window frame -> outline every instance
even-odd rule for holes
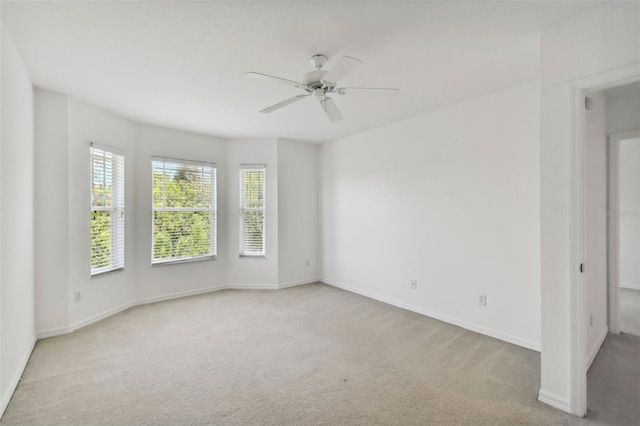
[[[267,254],[266,245],[266,217],[267,195],[266,185],[267,175],[267,169],[266,164],[239,164],[239,208],[240,212],[239,219],[239,257],[244,258],[266,258]],[[258,253],[250,253],[245,251],[244,237],[245,233],[244,220],[244,214],[249,211],[262,211],[262,252]],[[244,172],[248,170],[262,170],[264,174],[263,200],[262,207],[257,208],[253,207],[247,208],[244,204]]]
[[[120,271],[125,270],[126,252],[125,210],[126,206],[125,200],[126,195],[125,172],[126,168],[125,153],[118,149],[108,146],[90,142],[90,156],[89,160],[90,166],[90,215],[98,211],[105,211],[110,212],[111,220],[110,265],[97,268],[93,267],[91,255],[90,262],[90,277],[95,277]],[[111,156],[112,193],[111,198],[111,206],[102,206],[94,205],[95,184],[94,173],[94,150],[102,152],[105,158],[107,153]],[[90,217],[90,254],[93,249],[92,239],[93,235],[91,221],[92,217]],[[106,186],[106,176],[102,178]],[[115,175],[116,181],[112,181]],[[107,198],[104,196],[105,204]]]
[[[151,266],[158,266],[182,263],[194,262],[217,259],[217,252],[218,246],[217,239],[218,235],[217,196],[217,167],[216,163],[205,162],[158,156],[151,156]],[[155,259],[155,212],[206,212],[211,212],[211,236],[209,244],[210,250],[209,254],[199,256],[183,257],[172,259]],[[186,208],[182,207],[176,208],[166,207],[156,208],[154,197],[154,162],[163,162],[163,169],[167,163],[188,166],[207,167],[211,169],[211,208]],[[166,203],[166,198],[163,198],[163,203]]]

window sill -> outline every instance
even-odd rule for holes
[[[91,274],[91,278],[94,278],[106,275],[112,274],[117,272],[124,271],[124,267],[118,267],[120,268],[116,268],[98,272],[94,273]]]
[[[210,256],[203,256],[192,258],[179,259],[173,260],[167,260],[152,262],[151,265],[152,267],[159,266],[184,263],[198,262],[202,261],[215,260],[217,259],[217,255]]]
[[[262,254],[258,254],[254,255],[250,254],[240,254],[239,257],[242,258],[255,258],[266,259],[266,255]]]

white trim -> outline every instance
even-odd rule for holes
[[[20,381],[24,371],[30,358],[36,343],[37,339],[35,337],[30,345],[29,349],[23,357],[18,369],[15,372],[9,383],[5,395],[2,395],[2,398],[0,402],[0,418],[1,418],[9,403]]]
[[[90,148],[94,148],[98,150],[106,151],[124,157],[125,155],[125,151],[121,149],[108,145],[104,145],[102,144],[91,141],[89,142]]]
[[[624,283],[620,283],[620,288],[622,288],[640,291],[640,284]]]
[[[586,211],[585,206],[586,186],[585,167],[586,163],[585,152],[585,117],[584,103],[585,91],[575,86],[570,86],[571,102],[571,116],[572,126],[570,130],[569,163],[570,189],[569,198],[569,260],[568,269],[570,282],[569,291],[569,397],[569,413],[582,417],[586,414],[587,406],[586,358],[587,344],[587,317],[586,280],[585,276],[590,266],[585,264]],[[580,264],[584,264],[584,274],[580,269]]]
[[[278,284],[278,289],[283,289],[292,287],[297,286],[320,282],[320,280],[316,278],[311,278],[309,279],[308,279],[296,281],[286,283],[282,283]]]
[[[221,290],[222,290],[228,287],[221,285],[214,286],[185,291],[172,293],[165,295],[149,297],[150,298],[139,299],[133,303],[133,306],[137,306],[142,305],[175,299],[197,295]]]
[[[359,295],[385,303],[423,315],[475,332],[532,350],[540,352],[540,343],[531,341],[467,322],[453,317],[422,308],[394,299],[385,297],[371,292],[347,285],[322,278],[321,282]]]
[[[592,364],[603,343],[609,332],[609,329],[606,325],[601,331],[601,332],[596,343],[589,353],[587,358],[586,369],[588,371]]]
[[[278,290],[278,284],[265,284],[243,283],[238,283],[236,284],[231,284],[227,285],[226,289],[247,290]]]
[[[562,411],[569,412],[569,401],[551,393],[541,389],[539,392],[538,399],[541,402],[549,405]]]
[[[141,299],[123,304],[105,311],[83,320],[73,323],[66,327],[58,327],[38,332],[36,336],[38,340],[51,337],[67,334],[114,315],[130,308],[141,305],[196,295],[225,289],[230,287],[222,285],[215,286],[157,296]]]
[[[150,264],[152,268],[153,267],[176,264],[185,263],[197,262],[204,261],[217,260],[217,255],[204,255],[202,256],[192,257],[188,257],[173,259],[155,261]]]
[[[572,83],[573,86],[586,90],[602,90],[613,87],[629,84],[640,80],[640,63],[635,63],[602,73],[580,79]]]
[[[279,284],[224,284],[197,289],[140,299],[117,306],[83,320],[73,323],[66,327],[60,327],[39,331],[36,336],[37,340],[53,337],[66,334],[94,323],[136,306],[186,297],[227,289],[246,290],[276,290],[290,287],[318,282],[317,278]]]
[[[182,164],[198,166],[203,166],[207,167],[216,168],[216,163],[190,160],[158,156],[152,156],[151,159],[152,162],[155,161],[168,163],[173,164]]]
[[[608,290],[608,304],[609,326],[612,333],[616,334],[620,334],[619,323],[619,290],[614,283],[619,283],[619,266],[618,261],[619,257],[618,253],[619,249],[619,218],[614,216],[607,216],[607,248]],[[613,211],[618,209],[619,200],[617,180],[618,172],[619,144],[611,134],[607,139],[607,170],[608,187],[607,196],[607,207],[608,211]]]
[[[47,338],[54,337],[70,333],[72,331],[69,327],[65,326],[61,327],[53,328],[37,332],[36,335],[36,339],[39,340],[45,339]]]
[[[72,332],[80,328],[82,328],[101,320],[114,315],[134,306],[134,302],[130,302],[117,306],[108,310],[85,319],[81,320],[69,325],[68,330]]]

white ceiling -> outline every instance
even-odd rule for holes
[[[317,142],[335,139],[538,78],[538,34],[539,30],[596,5],[592,2],[337,2],[48,2],[2,2],[2,19],[37,86],[58,91],[138,121],[224,137],[278,137]],[[309,98],[268,115],[257,111],[301,92],[297,88],[245,77],[244,72],[256,71],[298,81],[311,67],[308,57],[319,52],[328,57],[327,70],[344,54],[362,60],[364,64],[340,83],[345,86],[400,87],[400,95],[394,97],[358,94],[335,97],[345,119],[331,124],[315,101]]]

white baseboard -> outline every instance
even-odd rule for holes
[[[0,403],[0,418],[1,418],[9,403],[18,385],[35,346],[37,340],[35,337],[30,345],[28,350],[23,356],[18,369],[17,369],[12,377],[6,392],[2,397]]]
[[[64,326],[66,327],[61,327],[44,330],[37,332],[36,337],[37,340],[45,339],[46,338],[53,337],[69,333],[70,331],[69,327]]]
[[[587,359],[586,370],[588,371],[590,367],[601,347],[609,331],[608,326],[604,326],[593,348],[589,352]]]
[[[640,291],[640,284],[626,283],[620,283],[620,287],[622,288]]]
[[[408,310],[451,324],[513,344],[529,349],[540,352],[540,344],[536,342],[531,341],[480,326],[452,317],[409,304],[393,299],[385,297],[363,290],[343,284],[322,279],[321,282],[345,290],[382,302]]]
[[[224,285],[217,285],[214,286],[185,291],[172,293],[164,295],[151,297],[147,298],[139,299],[137,301],[133,302],[132,306],[135,306],[164,301],[185,297],[207,293],[224,289],[228,288]]]
[[[538,399],[539,401],[565,412],[570,413],[570,409],[568,400],[559,397],[551,393],[541,389],[539,392]]]
[[[294,282],[282,283],[278,284],[278,289],[283,289],[301,285],[311,284],[312,283],[319,282],[319,279],[315,278],[311,279],[310,279],[295,281]]]
[[[116,307],[115,307],[96,315],[90,317],[83,320],[78,321],[74,323],[69,325],[69,332],[85,327],[96,322],[114,315],[132,307],[134,304],[133,302],[129,302]]]
[[[318,278],[279,284],[224,284],[197,289],[140,299],[126,303],[72,324],[66,327],[61,327],[49,329],[37,332],[36,340],[67,334],[74,331],[116,314],[132,307],[152,303],[176,299],[201,294],[227,289],[258,290],[276,290],[317,282]]]
[[[259,284],[243,283],[241,284],[230,284],[224,287],[228,289],[245,290],[278,290],[278,284]]]
[[[37,332],[37,340],[67,334],[74,331],[121,312],[135,306],[186,297],[220,290],[229,287],[222,285],[218,285],[210,287],[173,293],[166,295],[157,296],[141,299],[126,303],[72,324],[67,327],[60,327]]]
[[[320,281],[314,278],[315,279],[309,279],[277,284],[253,284],[249,283],[239,284],[229,284],[224,287],[230,289],[253,290],[274,290],[283,289],[300,285],[308,284]]]

